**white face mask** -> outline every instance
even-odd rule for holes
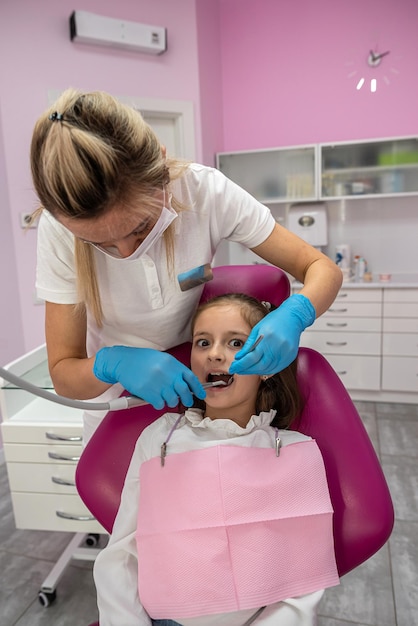
[[[163,206],[160,216],[152,229],[134,252],[129,257],[121,257],[116,247],[110,246],[105,248],[96,244],[90,244],[101,252],[114,259],[121,261],[131,261],[139,258],[146,253],[163,234],[174,220],[177,216],[177,214],[171,206],[171,195],[170,195],[166,206]]]

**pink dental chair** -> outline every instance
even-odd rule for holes
[[[339,574],[343,576],[375,554],[387,541],[393,528],[394,514],[391,497],[380,463],[354,404],[338,376],[323,356],[309,348],[300,348],[298,359],[298,379],[306,402],[303,412],[292,428],[310,436],[316,440],[323,455],[334,512],[334,536],[336,557]],[[77,466],[76,483],[80,496],[90,511],[107,531],[111,533],[125,476],[137,438],[144,428],[168,409],[157,411],[148,405],[124,410],[108,412],[85,449]],[[227,266],[214,268],[214,279],[205,285],[201,301],[216,295],[228,292],[243,292],[278,305],[289,296],[290,288],[286,274],[277,268],[265,265]],[[186,343],[168,351],[184,363],[189,364],[190,344]]]

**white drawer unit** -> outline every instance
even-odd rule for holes
[[[383,339],[382,382],[382,390],[418,393],[418,290],[405,288],[394,290],[385,290],[383,306],[383,326],[384,330]]]
[[[312,348],[323,354],[330,362],[348,390],[371,390],[375,391],[380,389],[381,365],[382,298],[382,289],[370,289],[342,288],[329,310],[317,319],[314,324],[303,333],[300,341],[301,346]]]
[[[103,528],[90,514],[79,497],[75,485],[75,470],[82,451],[82,411],[57,404],[30,394],[4,382],[0,394],[1,409],[3,418],[1,426],[4,449],[16,526],[23,529],[94,533],[104,533]],[[8,369],[19,376],[24,376],[42,387],[51,386],[47,369],[45,346],[41,347],[9,365]]]
[[[87,509],[78,494],[75,484],[75,470],[82,451],[82,411],[57,404],[37,397],[0,379],[0,406],[3,419],[1,428],[15,523],[18,529],[57,531],[75,533],[68,545],[44,580],[38,595],[41,604],[48,607],[56,597],[56,587],[66,568],[73,559],[94,560],[99,550],[95,546],[104,530]],[[40,387],[52,389],[47,367],[46,346],[42,346],[8,365],[6,369]]]

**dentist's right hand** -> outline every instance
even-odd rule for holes
[[[144,400],[150,404],[156,409],[161,409],[165,406],[174,407],[180,402],[185,406],[192,406],[194,401],[193,395],[200,399],[204,399],[207,395],[200,382],[193,372],[174,357],[168,353],[146,348],[138,348],[123,346],[114,346],[100,349],[96,355],[93,370],[94,375],[103,382],[112,384],[119,383],[131,394]]]

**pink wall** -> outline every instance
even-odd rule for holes
[[[18,283],[13,240],[10,235],[12,227],[10,214],[8,210],[9,202],[8,190],[6,178],[6,162],[2,139],[2,128],[0,124],[0,213],[1,217],[0,236],[0,273],[2,283],[1,287],[0,326],[0,355],[2,360],[1,365],[21,354],[24,350],[23,329],[18,290]]]
[[[220,32],[220,16],[218,0],[196,0],[196,15],[200,78],[200,98],[202,149],[202,162],[211,165],[215,165],[215,153],[221,150],[223,143],[222,104],[221,72],[222,68]]]
[[[28,155],[31,134],[35,120],[48,104],[48,90],[62,90],[70,86],[85,89],[102,89],[117,95],[192,101],[195,105],[197,156],[201,160],[198,51],[197,46],[195,0],[120,0],[113,2],[98,0],[84,0],[79,5],[72,0],[2,0],[0,4],[0,93],[1,127],[5,160],[0,176],[0,181],[4,184],[1,211],[8,214],[8,222],[2,218],[2,227],[10,244],[8,260],[15,272],[1,268],[3,278],[13,292],[7,303],[20,327],[16,334],[7,323],[0,328],[0,349],[2,336],[11,348],[6,352],[0,351],[0,364],[22,354],[22,346],[26,350],[32,349],[44,341],[44,307],[34,305],[34,297],[36,230],[22,232],[19,223],[19,212],[32,211],[37,205],[30,178]],[[68,18],[75,8],[114,17],[168,27],[168,51],[160,57],[108,48],[76,44],[70,42]],[[20,301],[20,311],[15,305]]]
[[[365,138],[417,134],[418,126],[418,4],[417,0],[247,0],[221,0],[222,84],[224,119],[224,150],[246,149]],[[375,94],[367,90],[356,91],[355,85],[363,70],[366,77],[387,75],[390,85],[382,83]],[[390,54],[373,73],[366,64],[367,53],[376,43],[381,51],[390,50]],[[355,77],[348,78],[349,73],[357,70]]]

